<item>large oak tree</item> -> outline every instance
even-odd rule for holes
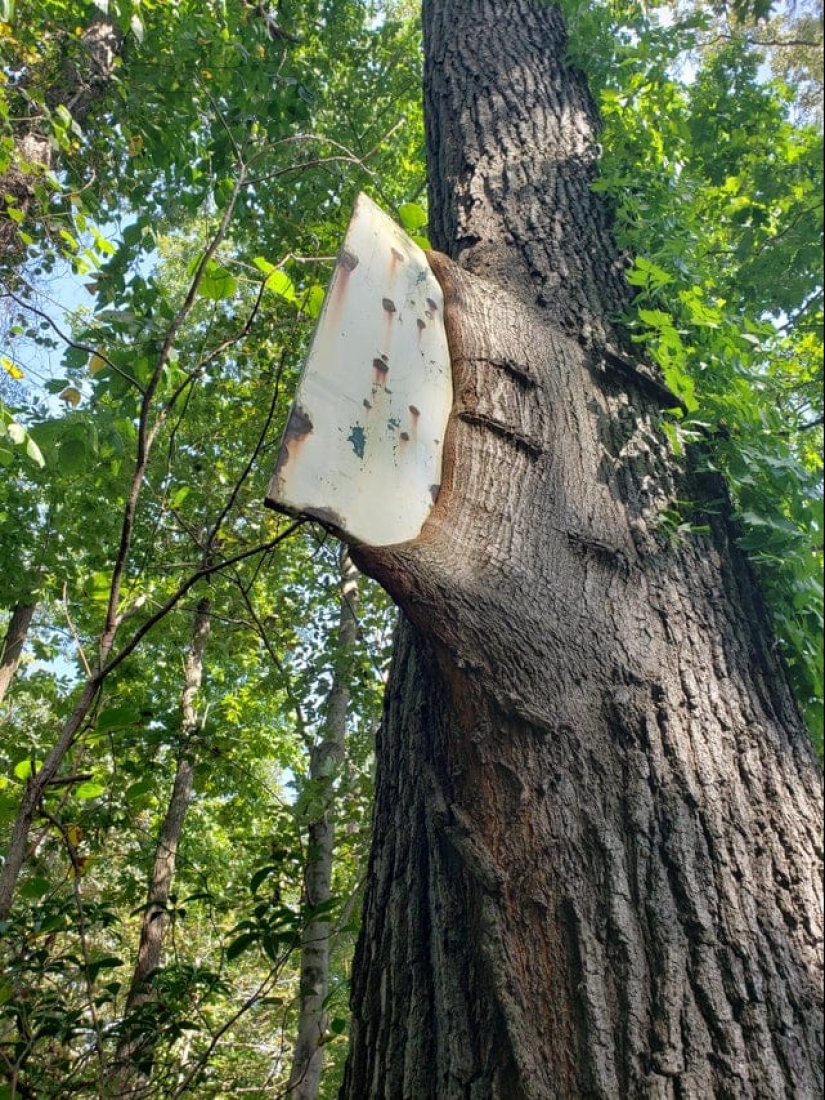
[[[384,585],[403,611],[379,739],[374,843],[362,934],[354,964],[352,1045],[343,1094],[353,1100],[380,1098],[768,1097],[817,1095],[822,1081],[822,930],[820,769],[790,691],[752,570],[735,543],[724,484],[670,450],[660,422],[673,399],[654,373],[631,359],[618,319],[629,301],[604,199],[590,190],[596,174],[598,118],[583,75],[565,63],[565,33],[558,10],[535,0],[424,0],[425,76],[433,266],[442,283],[455,389],[441,495],[419,538],[400,547],[356,550],[357,562]],[[663,518],[675,502],[692,501],[702,529],[674,536]]]

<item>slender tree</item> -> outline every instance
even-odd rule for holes
[[[168,911],[179,846],[193,791],[195,764],[194,740],[198,731],[197,697],[202,683],[204,654],[211,627],[211,599],[205,595],[197,604],[190,643],[184,662],[184,681],[181,697],[181,715],[180,746],[172,789],[158,838],[142,921],[136,963],[126,1002],[122,1034],[109,1083],[112,1096],[146,1096],[150,1080],[155,1038],[150,1009],[156,997],[151,981],[162,963],[164,936],[168,923]]]
[[[3,642],[0,646],[0,703],[5,696],[17,670],[28,632],[36,607],[34,603],[18,603],[12,610]]]
[[[328,1020],[326,999],[329,988],[329,973],[331,922],[328,907],[331,897],[335,832],[333,783],[343,761],[358,625],[356,614],[358,595],[358,575],[346,546],[342,543],[340,557],[340,607],[335,665],[321,740],[310,749],[309,781],[319,790],[319,812],[309,824],[304,879],[304,902],[310,914],[302,930],[299,999],[300,1008],[289,1090],[294,1100],[318,1100]]]
[[[455,393],[439,499],[419,538],[397,547],[353,551],[359,566],[380,580],[403,610],[380,735],[370,880],[353,976],[352,1045],[342,1095],[351,1098],[745,1097],[816,1096],[822,1081],[821,770],[789,690],[758,588],[736,541],[724,485],[695,461],[674,457],[661,426],[664,409],[677,405],[655,373],[629,357],[618,319],[629,301],[605,203],[590,189],[596,175],[598,118],[583,75],[565,63],[565,32],[557,9],[534,0],[424,0],[425,84],[434,270],[443,284]],[[664,517],[676,501],[693,501],[702,528],[673,535]]]

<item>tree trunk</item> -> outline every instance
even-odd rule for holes
[[[327,702],[327,709],[322,740],[311,752],[309,781],[325,788],[325,811],[309,825],[304,883],[304,903],[310,910],[330,900],[334,841],[333,782],[343,759],[354,652],[358,628],[356,613],[358,594],[357,572],[346,547],[342,543],[340,561],[341,592],[337,653],[332,685]],[[326,999],[329,985],[330,918],[328,912],[308,920],[303,930],[300,975],[300,1012],[292,1068],[287,1091],[294,1100],[317,1100],[324,1054],[323,1046],[327,1025]]]
[[[36,604],[30,603],[19,603],[13,608],[3,643],[0,649],[0,704],[5,697],[17,670],[32,619],[36,608]]]
[[[123,37],[117,25],[99,10],[78,41],[76,55],[67,61],[46,96],[46,106],[51,110],[63,105],[70,113],[75,122],[82,123],[95,104],[103,95],[112,77],[116,61],[122,51]],[[42,129],[38,118],[18,126],[15,136],[15,155],[10,168],[0,176],[0,193],[23,213],[28,213],[35,195],[34,183],[36,176],[55,168],[53,143]],[[21,250],[15,221],[4,218],[0,220],[0,258]]]
[[[159,835],[141,928],[137,960],[124,1011],[123,1029],[109,1083],[109,1096],[138,1098],[147,1094],[157,1036],[151,1010],[155,997],[151,979],[161,965],[171,886],[174,877],[177,852],[193,790],[194,767],[191,742],[198,729],[196,699],[202,682],[203,656],[210,630],[211,601],[204,597],[197,605],[191,643],[184,663],[184,686],[181,699],[181,752],[178,758],[173,788]]]
[[[350,1100],[479,1098],[808,1098],[820,1094],[822,1077],[822,856],[821,771],[791,695],[748,562],[735,546],[723,484],[673,459],[660,426],[662,404],[675,404],[654,374],[608,349],[613,318],[627,299],[606,213],[594,193],[597,117],[581,74],[564,65],[564,32],[557,10],[534,0],[424,0],[425,82],[431,189],[431,239],[462,266],[434,253],[430,259],[443,286],[455,392],[440,497],[419,539],[397,547],[353,552],[358,565],[383,584],[403,610],[379,739],[374,837],[362,931],[353,968],[352,1042],[342,1095]],[[665,515],[679,501],[694,501],[695,533],[671,535]]]

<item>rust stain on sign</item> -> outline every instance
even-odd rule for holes
[[[354,540],[372,545],[391,545],[417,536],[431,508],[441,479],[441,443],[452,401],[452,382],[443,315],[443,295],[421,249],[365,195],[358,197],[310,348],[269,487],[267,504],[290,513],[314,516]]]

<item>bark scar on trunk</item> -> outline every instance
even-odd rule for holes
[[[458,408],[454,414],[466,423],[475,425],[494,432],[515,446],[522,448],[533,458],[538,458],[547,451],[544,444],[514,427],[497,419],[493,416],[467,409]]]

